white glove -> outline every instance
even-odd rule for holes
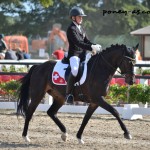
[[[92,50],[97,52],[101,52],[102,50],[102,46],[98,44],[94,45],[91,45]]]
[[[102,51],[102,46],[98,44],[94,45],[91,45],[92,51],[92,55],[96,55],[98,53]]]

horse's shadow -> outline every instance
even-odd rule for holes
[[[0,149],[3,148],[21,148],[32,147],[37,148],[38,147],[42,147],[40,145],[36,144],[30,144],[24,143],[20,144],[22,143],[11,142],[13,143],[5,142],[0,141]]]

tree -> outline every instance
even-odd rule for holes
[[[47,36],[47,32],[52,29],[51,28],[54,23],[61,23],[63,30],[66,30],[68,25],[70,21],[68,14],[69,11],[72,6],[77,5],[82,7],[87,15],[84,19],[84,23],[83,24],[90,38],[93,39],[97,35],[113,35],[128,34],[132,31],[139,28],[146,26],[150,23],[149,16],[150,14],[142,13],[142,11],[149,12],[149,0],[128,0],[124,1],[120,0],[96,0],[92,1],[86,0],[83,1],[79,0],[40,0],[36,1],[32,0],[1,0],[0,5],[1,8],[0,13],[0,20],[2,23],[0,27],[0,32],[7,34],[21,34],[34,37],[38,34],[43,37]],[[138,10],[140,10],[140,14],[135,13]],[[108,12],[104,14],[105,10]],[[116,13],[120,11],[120,13]]]
[[[129,0],[125,1],[119,0],[110,0],[109,3],[105,0],[104,1],[104,2],[101,6],[99,12],[99,14],[101,14],[99,21],[99,25],[101,21],[102,26],[101,30],[99,32],[102,34],[108,35],[113,34],[115,35],[129,33],[134,30],[149,24],[150,23],[149,19],[148,14],[142,14],[141,12],[144,11],[148,11],[148,8],[144,7],[138,0]],[[139,11],[140,9],[140,14],[138,14],[138,9]],[[103,10],[103,15],[102,16],[102,12]],[[105,12],[107,13],[104,14],[104,11]],[[96,20],[98,20],[97,18]]]

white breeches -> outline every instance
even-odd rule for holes
[[[71,71],[72,75],[76,77],[78,73],[80,61],[80,58],[76,56],[72,56],[72,58],[71,56],[69,60],[70,60]]]

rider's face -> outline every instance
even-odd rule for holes
[[[75,19],[76,23],[80,25],[81,23],[82,25],[83,17],[81,16],[76,16]]]

